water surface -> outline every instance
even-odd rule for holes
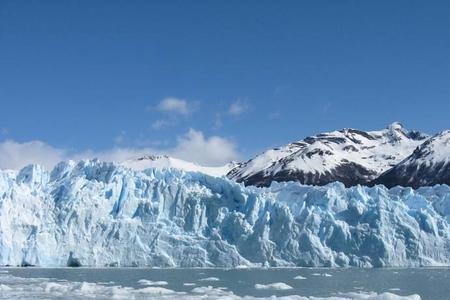
[[[383,298],[386,292],[388,297],[400,296],[419,295],[421,299],[432,300],[450,299],[450,268],[378,269],[310,269],[306,268],[260,269],[166,269],[120,268],[93,269],[89,268],[5,268],[0,270],[0,298],[5,299],[18,299],[29,298],[36,299],[83,298],[87,297],[108,298],[112,296],[120,298],[153,299],[161,298],[180,299],[185,296],[202,296],[209,295],[211,300],[226,296],[232,299],[247,296],[260,298],[290,296],[294,295],[306,297],[338,297],[344,299],[404,299],[402,298]]]

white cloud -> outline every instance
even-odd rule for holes
[[[221,165],[233,160],[240,158],[238,152],[234,143],[228,139],[218,136],[205,137],[201,131],[197,131],[191,128],[186,135],[178,139],[178,144],[169,154],[178,158],[196,162],[202,165]]]
[[[233,102],[230,106],[228,110],[228,113],[231,115],[240,115],[246,112],[249,108],[248,101],[240,99],[236,100],[238,101]]]
[[[213,136],[207,137],[200,131],[190,129],[186,134],[178,138],[175,146],[167,148],[155,147],[117,147],[103,151],[95,151],[89,150],[82,152],[74,153],[66,149],[62,149],[54,147],[42,141],[33,141],[22,143],[11,140],[0,142],[0,169],[19,169],[31,163],[40,164],[49,169],[61,161],[66,160],[76,160],[97,158],[101,160],[118,162],[148,154],[166,154],[171,156],[200,164],[206,166],[215,166],[224,164],[232,160],[239,159],[240,156],[235,143],[226,138],[218,136]]]
[[[176,145],[171,148],[153,148],[149,147],[139,148],[129,148],[117,147],[106,151],[96,152],[89,151],[75,156],[75,159],[98,158],[107,161],[116,161],[118,162],[137,157],[150,154],[166,154],[170,156],[200,164],[206,166],[216,166],[225,164],[240,157],[235,143],[226,138],[218,136],[213,136],[207,137],[200,131],[190,129],[185,135],[178,137]],[[73,155],[71,159],[74,159]]]
[[[41,141],[33,141],[21,143],[11,140],[7,140],[0,143],[0,169],[19,169],[30,163],[38,163],[47,168],[51,168],[57,163],[65,159],[67,152],[64,150],[53,147]]]
[[[193,108],[191,104],[186,100],[172,97],[169,97],[164,99],[156,106],[157,110],[161,112],[172,113],[183,115],[188,115],[192,112]]]
[[[156,120],[151,124],[151,129],[158,130],[166,127],[173,126],[179,123],[181,119],[180,117],[187,117],[191,115],[195,111],[199,104],[198,102],[194,101],[188,101],[188,100],[171,97],[169,97],[162,100],[154,107],[150,107],[147,109],[156,110],[162,114],[161,118]]]

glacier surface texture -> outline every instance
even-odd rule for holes
[[[135,171],[119,165],[92,160],[78,163],[62,162],[49,172],[34,164],[19,171],[0,171],[0,265],[34,265],[47,267],[72,265],[93,266],[205,267],[270,266],[355,266],[362,267],[450,265],[450,188],[445,185],[416,189],[406,188],[387,189],[383,186],[346,188],[340,183],[332,183],[321,187],[305,186],[298,183],[274,183],[268,188],[247,187],[224,178],[212,177],[201,173],[151,169]]]

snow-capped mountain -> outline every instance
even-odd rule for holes
[[[399,122],[392,124],[383,130],[366,132],[354,129],[346,129],[315,135],[279,148],[269,150],[242,164],[230,171],[228,177],[239,182],[243,182],[247,185],[268,186],[273,181],[295,181],[311,185],[324,185],[338,180],[348,186],[359,184],[366,184],[397,164],[413,152],[413,150],[427,139],[428,135],[415,131],[407,131]]]
[[[187,171],[200,172],[208,175],[213,176],[219,177],[224,176],[232,169],[236,166],[236,162],[231,162],[225,165],[216,167],[208,167],[199,165],[194,163],[175,158],[165,155],[147,155],[149,156],[144,156],[122,162],[123,165],[132,169],[140,171],[150,168],[164,169],[171,168]]]
[[[213,177],[196,172],[186,172],[174,169],[135,171],[121,165],[95,161],[62,162],[49,172],[36,165],[31,165],[17,172],[0,171],[0,265],[34,265],[46,267],[73,265],[92,266],[223,267],[248,266],[357,266],[362,267],[450,265],[450,188],[445,185],[418,189],[396,188],[389,190],[382,186],[345,188],[340,182],[320,187],[304,186],[297,183],[275,183],[269,188],[245,187],[225,178]]]
[[[397,185],[415,187],[426,186],[438,184],[445,184],[450,185],[450,129],[440,133],[427,140],[413,151],[414,152],[404,160],[383,174],[378,178],[374,180],[374,184],[383,184],[388,187],[392,187]]]

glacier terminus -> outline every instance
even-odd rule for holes
[[[123,165],[95,160],[84,160],[77,163],[70,161],[60,163],[50,172],[37,165],[30,165],[19,171],[0,170],[0,266],[35,266],[50,267],[73,266],[205,267],[318,266],[334,267],[339,266],[374,267],[395,266],[434,266],[450,264],[450,189],[446,184],[416,189],[396,187],[389,189],[381,185],[367,187],[358,185],[346,188],[342,183],[336,182],[321,186],[308,186],[295,182],[273,183],[268,187],[245,186],[223,177],[215,177],[197,172],[189,172],[173,169],[157,169],[133,170]]]

